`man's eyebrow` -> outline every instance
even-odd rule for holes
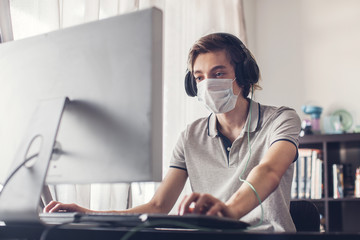
[[[196,74],[201,74],[203,72],[200,70],[196,70],[193,74],[195,75]]]
[[[214,66],[210,71],[214,71],[219,70],[226,69],[227,67],[223,65],[216,65],[218,66]]]
[[[212,72],[218,70],[226,69],[227,67],[223,65],[216,65],[218,66],[213,66],[215,67],[211,68],[210,72]],[[200,74],[203,72],[200,70],[196,70],[194,73],[194,75],[196,74]]]

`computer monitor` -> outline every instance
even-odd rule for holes
[[[47,175],[47,183],[103,183],[149,181],[161,181],[162,166],[162,14],[156,7],[107,19],[89,23],[26,39],[0,44],[0,118],[0,176],[1,182],[19,163],[10,168],[11,163],[18,152],[19,145],[34,145],[33,138],[27,143],[21,143],[28,132],[28,125],[42,118],[38,126],[47,125],[46,119],[53,107],[43,108],[43,114],[34,116],[34,112],[43,101],[59,99],[56,112],[63,111],[59,118],[59,128],[57,132],[55,147],[57,153],[52,155]],[[69,100],[62,107],[61,102],[66,96]],[[45,144],[40,139],[39,148]]]

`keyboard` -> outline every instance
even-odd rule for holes
[[[241,221],[228,218],[195,214],[189,214],[180,216],[178,215],[156,214],[117,214],[109,213],[111,214],[103,213],[69,213],[40,213],[40,219],[47,224],[65,224],[63,223],[72,224],[96,224],[101,226],[118,227],[131,227],[142,226],[146,228],[160,228],[195,229],[214,229],[227,230],[234,229],[238,230],[245,229],[250,225]]]

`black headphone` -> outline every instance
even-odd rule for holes
[[[250,86],[257,83],[259,79],[260,75],[259,69],[257,64],[255,60],[249,51],[241,41],[240,39],[235,36],[231,34],[225,33],[215,33],[204,37],[215,36],[220,37],[225,42],[229,45],[231,49],[237,51],[235,50],[239,49],[241,55],[243,55],[243,62],[237,62],[235,68],[235,73],[236,81],[239,86],[243,88],[243,94],[245,98],[248,96],[250,90]],[[191,71],[187,70],[185,78],[185,90],[188,96],[194,97],[197,96],[197,88],[195,79]]]

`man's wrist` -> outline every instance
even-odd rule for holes
[[[242,210],[242,208],[238,206],[239,205],[233,202],[228,202],[230,203],[226,203],[226,207],[227,206],[230,213],[230,216],[233,218],[238,220],[245,215]]]

